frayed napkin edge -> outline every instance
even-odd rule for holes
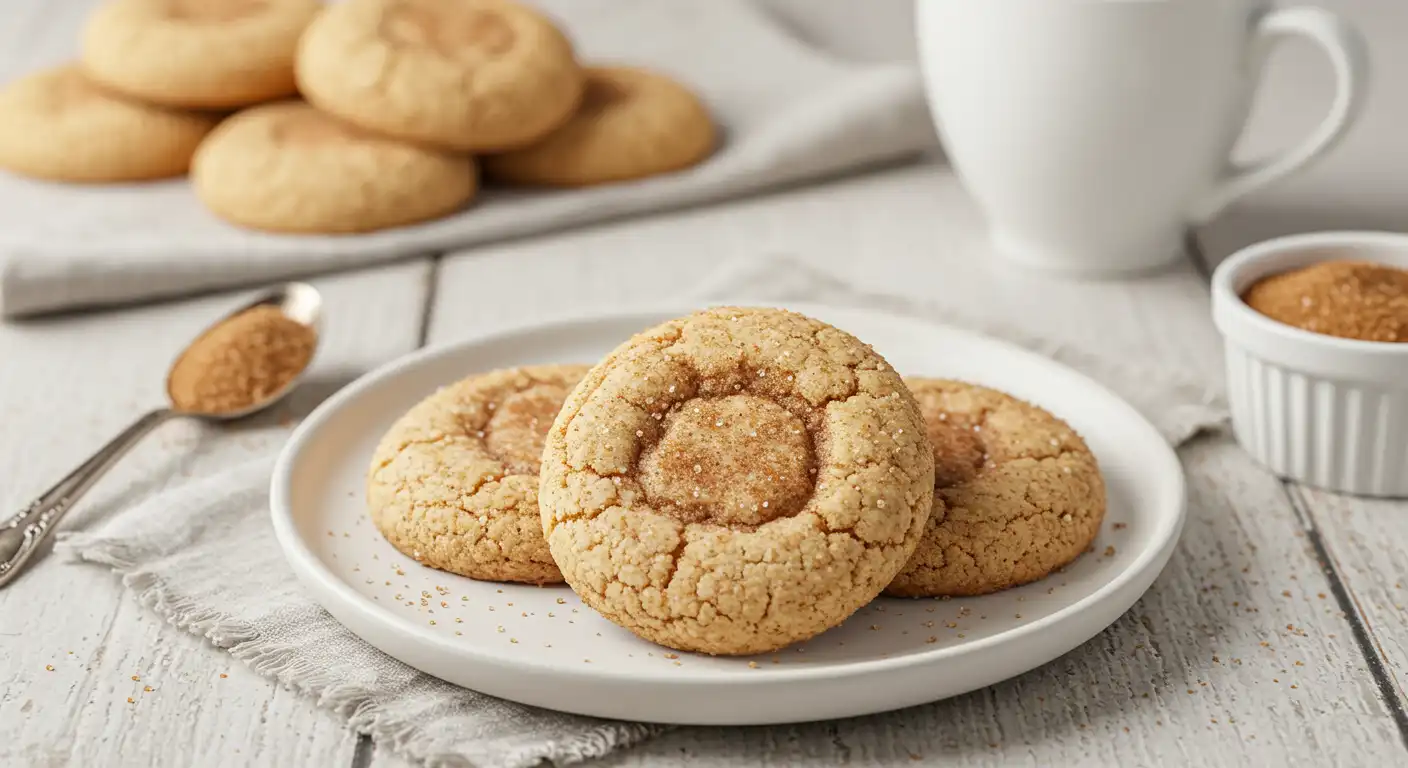
[[[295,659],[297,649],[269,642],[247,624],[173,594],[160,577],[139,565],[140,549],[97,534],[76,532],[61,534],[55,550],[72,562],[106,565],[116,572],[141,604],[173,626],[194,635],[231,654],[262,678],[273,680],[313,700],[317,706],[347,719],[346,727],[414,761],[422,762],[429,768],[473,766],[462,755],[452,752],[430,752],[413,746],[420,727],[386,714],[370,692]],[[504,768],[535,768],[546,760],[557,766],[574,765],[643,743],[674,727],[651,724],[622,722],[563,741],[512,751],[500,765]]]

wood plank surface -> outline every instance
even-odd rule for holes
[[[1198,442],[1183,451],[1191,492],[1190,521],[1172,562],[1147,596],[1110,630],[1054,663],[1005,683],[946,702],[874,717],[782,728],[681,730],[603,762],[622,765],[839,764],[912,764],[915,760],[960,765],[1185,762],[1210,765],[1321,764],[1326,746],[1334,745],[1338,765],[1377,764],[1408,759],[1394,723],[1355,644],[1351,627],[1328,594],[1330,589],[1281,485],[1221,438]],[[811,260],[859,286],[939,300],[974,317],[1013,323],[1033,332],[1081,342],[1114,355],[1141,356],[1218,378],[1222,363],[1202,275],[1189,262],[1163,274],[1127,282],[1071,282],[1016,272],[995,261],[983,241],[977,215],[948,170],[932,166],[881,173],[780,195],[451,255],[444,261],[430,324],[430,340],[439,342],[546,314],[602,310],[680,295],[728,258],[782,252]],[[378,751],[371,765],[388,768],[398,763]]]
[[[1402,501],[1360,498],[1301,487],[1294,491],[1314,519],[1336,569],[1350,589],[1351,597],[1373,646],[1387,665],[1392,692],[1408,706],[1408,624],[1408,509]]]
[[[1295,522],[1277,482],[1251,465],[1245,455],[1225,441],[1200,441],[1181,452],[1190,480],[1190,523],[1169,566],[1143,599],[1105,633],[1051,664],[995,686],[943,702],[879,716],[774,729],[683,729],[604,762],[612,766],[769,764],[774,765],[1056,765],[1349,766],[1401,764],[1406,757],[1393,724],[1369,681],[1345,622],[1331,601],[1317,597],[1328,589],[1302,539],[1293,535]]]
[[[164,624],[136,602],[109,570],[46,558],[0,595],[0,764],[20,766],[111,765],[134,759],[151,766],[350,765],[358,741],[339,717],[318,709],[311,701],[258,676],[194,636]],[[64,474],[144,410],[161,404],[164,371],[184,342],[247,294],[237,293],[110,313],[88,314],[0,326],[0,465],[5,468],[0,510],[16,509]],[[70,514],[63,527],[81,528],[168,486],[277,449],[296,420],[334,390],[368,368],[417,346],[429,263],[424,261],[315,281],[328,303],[330,318],[310,381],[274,414],[227,430],[180,422],[166,425],[141,444]],[[0,81],[70,59],[76,52],[78,30],[93,1],[6,0],[0,27]]]
[[[317,708],[311,700],[277,686],[192,635],[164,624],[136,601],[108,569],[46,557],[0,594],[0,671],[0,765],[114,765],[119,751],[147,765],[350,765],[357,740],[340,718]],[[5,468],[0,510],[16,509],[61,476],[139,414],[161,403],[165,369],[185,342],[248,294],[240,293],[116,312],[0,326],[0,465]],[[226,429],[188,421],[166,424],[134,450],[68,517],[63,528],[83,528],[162,489],[278,449],[297,420],[328,395],[365,370],[417,347],[429,262],[422,261],[313,281],[327,300],[327,324],[319,354],[305,384],[272,413]]]
[[[1355,128],[1335,151],[1310,168],[1239,203],[1199,234],[1211,267],[1241,247],[1271,237],[1309,231],[1341,229],[1408,230],[1408,185],[1403,182],[1403,169],[1408,168],[1408,143],[1402,139],[1408,116],[1408,90],[1403,87],[1401,73],[1408,70],[1408,49],[1400,43],[1408,34],[1408,4],[1360,0],[1324,0],[1316,4],[1343,15],[1362,31],[1372,52],[1369,92],[1364,111]],[[1287,484],[1287,495],[1302,513],[1306,536],[1323,548],[1327,566],[1343,588],[1342,610],[1353,617],[1363,636],[1361,649],[1376,670],[1375,681],[1382,696],[1397,702],[1392,711],[1408,739],[1408,593],[1408,502],[1360,499]],[[1321,51],[1307,44],[1293,44],[1272,60],[1252,123],[1242,142],[1242,153],[1249,157],[1264,156],[1305,136],[1327,109],[1334,92],[1334,79]]]
[[[1139,604],[1105,633],[1050,665],[971,695],[887,715],[783,728],[683,729],[602,762],[623,765],[1010,764],[1386,765],[1407,763],[1401,727],[1408,677],[1408,512],[1401,503],[1363,501],[1281,485],[1225,440],[1204,440],[1182,451],[1191,492],[1190,523],[1167,570]],[[280,413],[229,431],[176,422],[148,438],[70,517],[66,526],[82,527],[172,484],[275,449],[296,419],[356,374],[418,345],[428,282],[436,287],[428,337],[437,342],[569,310],[590,311],[676,296],[727,258],[775,252],[808,259],[870,291],[902,291],[1117,355],[1148,355],[1218,381],[1222,363],[1202,277],[1189,266],[1127,282],[1074,283],[1018,272],[994,260],[983,239],[981,219],[947,170],[927,167],[881,173],[778,195],[489,247],[444,259],[432,275],[428,260],[320,280],[332,318],[314,377]],[[404,761],[349,733],[340,720],[151,616],[105,569],[47,559],[0,596],[0,765],[118,765],[126,754],[150,765],[405,766]],[[161,375],[179,345],[242,293],[135,309],[0,326],[0,511],[18,508],[144,409],[159,402]],[[1285,232],[1334,227],[1405,228],[1408,146],[1401,139],[1408,94],[1395,79],[1408,63],[1408,6],[1374,0],[1318,0],[1358,21],[1373,45],[1378,75],[1361,125],[1326,162],[1239,205],[1200,234],[1213,260],[1246,243]],[[1316,50],[1295,44],[1274,59],[1245,150],[1253,156],[1291,143],[1313,127],[1330,97],[1329,71]],[[0,80],[69,57],[88,1],[6,0],[0,23]],[[883,59],[905,15],[886,5],[883,34],[850,37],[843,53]],[[768,1],[801,35],[822,38],[834,27],[797,0]],[[837,4],[830,16],[865,20]]]
[[[430,329],[432,343],[539,318],[669,301],[687,295],[695,283],[713,274],[724,260],[781,253],[816,265],[861,289],[880,292],[901,291],[949,305],[953,310],[1059,336],[1115,356],[1145,354],[1150,339],[1121,329],[1130,315],[1144,314],[1152,324],[1167,364],[1221,377],[1221,357],[1216,334],[1208,320],[1208,295],[1197,273],[1189,267],[1126,281],[1064,281],[1014,268],[990,253],[980,216],[947,167],[923,165],[876,173],[739,202],[631,220],[474,249],[445,259]]]

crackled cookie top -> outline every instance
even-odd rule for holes
[[[298,46],[297,76],[301,92],[312,103],[351,122],[385,134],[460,151],[485,152],[521,147],[542,137],[569,118],[581,96],[583,77],[567,38],[539,12],[507,0],[349,0],[330,6],[309,28]]]
[[[1105,487],[1095,458],[1076,431],[1047,411],[993,389],[951,380],[912,378],[905,380],[919,402],[934,452],[935,502],[921,542],[908,564],[885,591],[896,596],[979,595],[1035,581],[1075,559],[1090,546],[1100,528],[1106,505]]]
[[[682,650],[733,655],[772,650],[821,633],[873,599],[907,560],[921,532],[932,498],[932,455],[916,403],[898,376],[877,353],[852,336],[809,317],[773,309],[717,308],[674,320],[636,335],[591,370],[573,393],[552,427],[543,456],[540,505],[550,549],[568,583],[592,608],[648,640]]]
[[[477,579],[551,584],[562,580],[543,539],[537,497],[539,468],[544,438],[569,392],[586,371],[586,366],[560,365],[508,369],[472,376],[435,393],[413,408],[390,429],[377,448],[368,477],[368,510],[375,525],[396,548],[426,565]]]

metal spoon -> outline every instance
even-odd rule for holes
[[[268,408],[295,388],[303,376],[305,368],[281,389],[249,407],[233,413],[207,413],[182,411],[172,407],[164,407],[144,415],[22,511],[0,525],[0,589],[13,581],[67,512],[104,474],[144,436],[173,417],[184,416],[215,422],[224,422],[246,417]],[[272,289],[217,321],[212,328],[247,310],[260,305],[277,305],[285,316],[313,329],[316,343],[321,327],[322,299],[314,287],[301,283],[289,283]],[[168,399],[171,376],[168,372]]]

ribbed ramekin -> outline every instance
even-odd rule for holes
[[[1312,333],[1268,319],[1245,304],[1240,295],[1261,277],[1331,260],[1367,260],[1408,269],[1408,235],[1376,232],[1326,232],[1277,238],[1247,247],[1223,262],[1212,276],[1212,308],[1214,321],[1224,339],[1229,403],[1236,437],[1244,449],[1278,475],[1328,490],[1375,497],[1408,497],[1408,343],[1366,342]]]

